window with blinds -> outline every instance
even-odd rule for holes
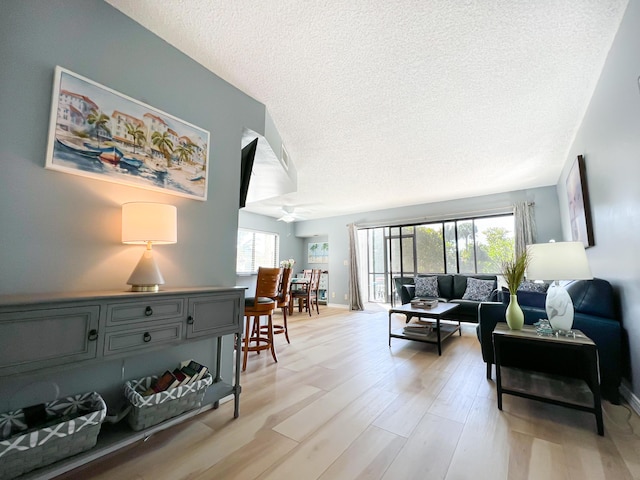
[[[279,250],[279,235],[274,233],[256,231],[245,229],[238,229],[236,273],[240,274],[246,274],[257,273],[259,267],[274,267],[278,266]]]

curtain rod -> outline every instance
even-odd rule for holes
[[[362,222],[363,223],[354,222],[356,228],[371,228],[415,224],[423,222],[444,221],[458,219],[462,219],[468,216],[483,216],[492,214],[507,213],[512,213],[513,211],[514,205],[506,205],[508,206],[497,207],[473,211],[457,212],[449,214],[428,216],[416,217],[415,218],[397,219],[386,221]],[[534,206],[536,202],[527,202],[527,206]]]

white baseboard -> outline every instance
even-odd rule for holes
[[[328,307],[345,309],[349,310],[349,305],[343,304],[326,303]]]
[[[636,414],[640,416],[640,399],[632,392],[628,383],[624,379],[621,385],[620,390],[623,397]]]

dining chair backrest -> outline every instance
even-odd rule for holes
[[[274,298],[278,297],[278,290],[280,285],[280,281],[282,273],[280,268],[259,267],[257,280],[255,297],[257,299],[261,297]]]
[[[320,277],[322,273],[322,269],[313,269],[312,272],[310,283],[310,290],[313,292],[317,291],[319,287]]]
[[[285,302],[289,300],[291,283],[292,272],[292,268],[284,268],[281,278],[278,297],[279,302]]]
[[[309,269],[305,269],[304,271],[303,269],[303,277],[306,278],[310,278],[312,275],[313,270]]]

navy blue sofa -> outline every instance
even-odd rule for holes
[[[622,328],[616,309],[612,287],[608,281],[601,279],[573,281],[565,287],[573,300],[575,312],[573,328],[583,332],[596,343],[598,349],[601,389],[602,396],[615,404],[619,403],[619,387],[621,382]],[[477,332],[481,345],[483,359],[487,364],[487,378],[491,378],[491,367],[494,362],[492,336],[492,332],[497,322],[504,322],[508,298],[508,291],[504,302],[481,304],[478,309],[478,323]],[[525,315],[525,324],[532,324],[547,316],[544,307],[546,294],[534,292],[522,292],[518,291],[518,301]],[[561,361],[545,367],[549,373],[561,373]],[[539,359],[523,359],[523,361],[539,362]]]

